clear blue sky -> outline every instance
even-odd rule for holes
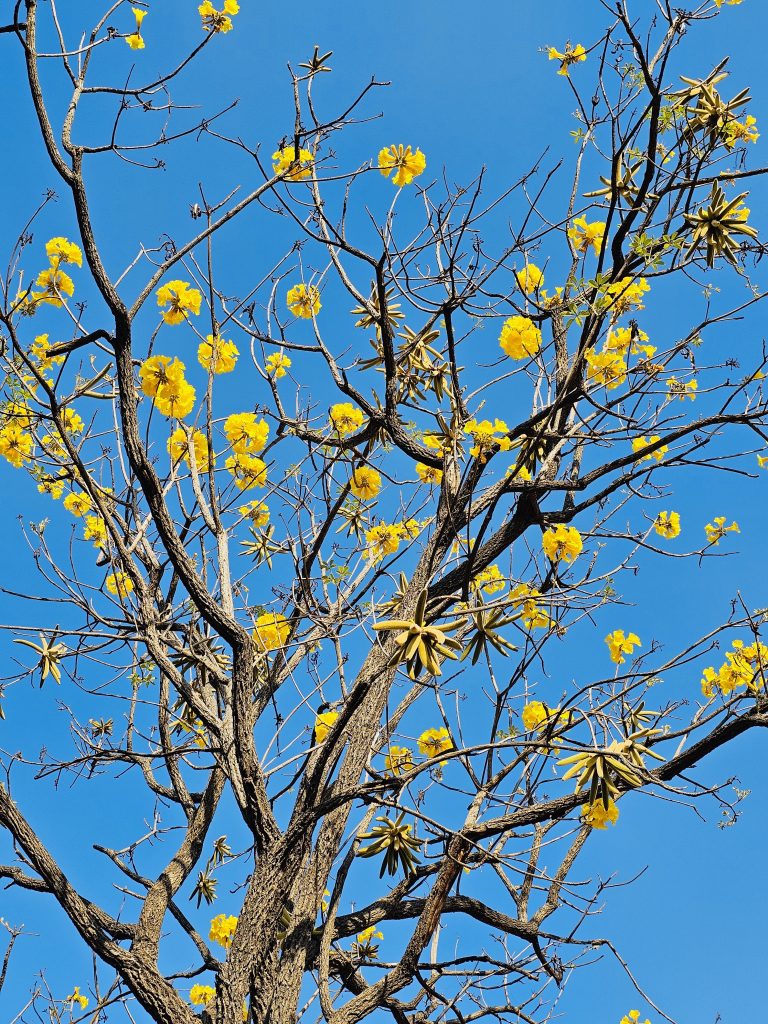
[[[244,0],[233,32],[216,45],[185,82],[184,94],[197,91],[209,112],[239,96],[240,106],[223,125],[269,153],[291,126],[292,106],[284,65],[308,59],[315,44],[334,51],[334,74],[322,82],[330,111],[372,76],[393,83],[366,108],[385,117],[355,129],[352,146],[359,160],[389,141],[411,141],[427,154],[433,173],[445,164],[450,180],[465,181],[488,166],[487,195],[501,190],[547,148],[570,157],[573,98],[541,51],[546,45],[595,41],[608,19],[598,0],[543,0],[539,4],[490,0],[472,6],[452,0],[401,5],[298,1],[291,5]],[[700,775],[711,782],[736,774],[751,792],[737,826],[718,830],[716,809],[709,805],[705,822],[688,810],[645,797],[623,801],[620,827],[594,836],[576,874],[611,879],[617,887],[605,893],[605,910],[586,933],[610,936],[659,1006],[682,1024],[740,1024],[764,1017],[761,929],[768,903],[759,875],[768,801],[761,737],[752,735],[706,763]],[[764,512],[767,482],[691,478],[675,500],[680,512],[701,518],[702,499],[716,493],[717,503],[702,514],[735,516],[743,527],[731,558],[646,571],[629,596],[638,603],[633,622],[640,635],[670,644],[680,635],[693,635],[723,620],[739,587],[749,607],[765,606]],[[190,141],[163,153],[168,169],[142,175],[103,156],[92,174],[95,220],[110,266],[122,264],[140,241],[154,245],[161,230],[185,237],[189,229],[187,210],[202,179],[214,194],[231,180],[210,149]],[[3,256],[40,195],[48,186],[60,190],[33,126],[29,101],[19,93],[20,58],[12,38],[0,36],[0,84],[6,97],[3,225],[0,229]],[[725,54],[731,54],[734,89],[750,84],[759,128],[768,124],[768,84],[761,59],[768,26],[768,7],[760,0],[746,0],[686,41],[681,68],[700,77]],[[72,877],[85,881],[101,862],[81,848],[81,815],[100,815],[113,847],[130,838],[123,809],[101,783],[69,789],[66,779],[56,795],[23,807],[57,852],[77,848]],[[607,960],[577,974],[559,1006],[562,1021],[615,1024],[634,1005],[655,1023],[662,1018],[645,1005],[617,965]],[[33,492],[27,478],[4,465],[0,467],[0,582],[23,591],[36,588],[30,558],[19,541],[19,511],[26,522],[52,515],[49,501]],[[55,934],[67,944],[50,949],[43,938],[25,938],[19,945],[10,983],[0,997],[0,1023],[20,1004],[32,974],[42,968],[58,992],[87,982],[89,958],[57,924]],[[0,747],[33,755],[66,721],[53,702],[77,701],[76,694],[23,686],[14,690],[14,712],[0,727]],[[134,57],[147,74],[155,70],[158,46],[185,49],[200,38],[195,3],[156,3],[143,25],[148,48]],[[46,922],[60,921],[47,899],[0,891],[0,914],[45,936]],[[243,239],[243,248],[223,257],[234,274],[265,263],[265,246],[281,254],[281,226]],[[650,304],[642,326],[651,333],[675,322],[681,313],[670,296]],[[0,597],[0,617],[6,622],[48,621],[46,609]],[[753,339],[762,334],[760,317],[720,333],[719,342],[737,358],[742,329]],[[766,191],[755,185],[752,222],[768,233]],[[72,234],[74,221],[64,197],[53,234]],[[18,652],[3,633],[0,642],[4,675]],[[101,111],[80,121],[84,138],[103,126]],[[753,166],[766,163],[763,139],[749,152]],[[654,7],[652,0],[634,0],[639,13]],[[133,56],[126,49],[117,55],[127,70]],[[52,98],[60,105],[66,95],[54,84]],[[21,804],[34,790],[19,786]],[[9,856],[0,839],[0,858]],[[622,884],[644,871],[630,887]]]

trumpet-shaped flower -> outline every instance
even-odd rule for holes
[[[197,354],[200,365],[205,369],[211,371],[216,375],[231,372],[235,367],[239,353],[235,343],[230,340],[225,340],[218,336],[207,335],[206,340],[200,343]]]
[[[156,293],[157,307],[167,307],[161,311],[161,317],[167,325],[176,325],[184,322],[189,312],[199,316],[202,299],[201,293],[187,282],[179,280],[172,280],[159,287]]]
[[[527,263],[523,269],[515,272],[515,276],[518,286],[525,295],[529,295],[542,286],[544,281],[544,273],[539,267],[532,263]]]
[[[574,219],[572,227],[568,229],[568,236],[576,252],[585,253],[591,244],[595,255],[599,255],[602,245],[606,226],[605,222],[596,221],[589,224],[583,216]]]
[[[313,285],[307,286],[303,284],[297,284],[290,288],[286,297],[287,306],[293,315],[299,318],[310,319],[320,311],[321,306],[319,289]]]
[[[623,664],[626,660],[624,655],[631,655],[635,647],[641,646],[641,639],[634,633],[625,634],[623,630],[617,629],[608,634],[605,638],[605,641],[608,646],[611,659],[615,664]]]
[[[557,75],[568,76],[570,67],[575,64],[586,61],[587,55],[585,48],[579,43],[573,48],[570,43],[567,43],[563,52],[558,51],[555,47],[548,47],[548,60],[560,60],[560,66],[557,72]]]
[[[284,175],[285,180],[296,181],[311,177],[314,160],[314,156],[312,152],[304,148],[297,149],[293,146],[287,146],[272,153],[273,171],[275,175]]]
[[[252,636],[254,643],[259,650],[265,653],[284,647],[290,632],[290,623],[281,613],[263,613],[257,617]]]
[[[377,496],[381,488],[381,476],[377,471],[367,466],[361,466],[354,470],[350,484],[350,490],[355,496],[364,500],[371,500]]]
[[[681,530],[679,513],[672,511],[673,512],[662,511],[657,516],[653,524],[655,532],[660,536],[666,539],[673,539],[680,535]]]
[[[726,527],[727,520],[725,516],[714,517],[714,522],[705,524],[705,530],[708,544],[715,546],[718,545],[720,540],[729,532],[741,532],[735,521]]]
[[[350,403],[339,403],[332,406],[330,410],[330,421],[336,432],[343,436],[353,433],[361,427],[364,417],[362,412]]]
[[[378,166],[381,174],[387,177],[394,171],[392,182],[395,186],[399,187],[410,184],[416,177],[422,174],[426,166],[426,158],[418,148],[414,153],[410,146],[405,147],[401,144],[382,148],[378,155]]]

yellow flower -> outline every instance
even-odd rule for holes
[[[70,1012],[74,1009],[75,1004],[78,1004],[81,1010],[86,1009],[89,1004],[89,999],[80,993],[79,986],[75,986],[73,992],[65,998],[65,1002],[70,1004]]]
[[[733,6],[740,5],[744,0],[714,0],[715,4],[718,8],[722,7],[725,2],[728,5]],[[637,1012],[636,1010],[632,1012]]]
[[[455,749],[447,728],[442,727],[440,728],[431,728],[426,730],[419,736],[417,741],[419,750],[423,755],[429,758],[433,758],[445,751]],[[448,763],[446,761],[441,761],[441,767]]]
[[[155,397],[161,387],[184,380],[185,365],[176,358],[160,355],[149,357],[141,364],[139,372],[141,389],[148,397]]]
[[[38,369],[42,372],[51,370],[53,366],[64,362],[65,356],[49,356],[48,334],[42,334],[35,337],[34,341],[30,347],[29,352],[30,357],[37,363]]]
[[[37,488],[38,492],[42,494],[49,494],[54,500],[58,500],[62,495],[64,487],[64,480],[46,476],[39,481]]]
[[[281,148],[272,155],[274,175],[284,174],[286,180],[295,181],[311,177],[314,158],[312,152],[303,148],[298,148],[298,157],[295,146]]]
[[[281,351],[270,354],[265,361],[265,370],[267,374],[275,379],[279,379],[285,376],[287,370],[292,366],[292,360]]]
[[[350,484],[350,490],[355,496],[364,500],[369,500],[375,498],[378,494],[381,488],[381,477],[379,473],[373,469],[367,466],[362,466],[354,470]]]
[[[667,379],[668,396],[670,399],[677,398],[682,401],[687,397],[694,401],[696,396],[697,384],[696,379],[685,382],[681,382],[674,376]]]
[[[145,43],[142,37],[141,30],[142,23],[148,11],[133,7],[132,10],[136,20],[136,29],[135,33],[126,36],[126,42],[130,48],[135,50],[145,48]]]
[[[443,471],[437,468],[421,463],[417,463],[415,467],[416,472],[421,482],[431,485],[440,485],[443,475]]]
[[[207,1005],[213,998],[215,994],[215,990],[212,986],[197,984],[190,989],[189,997],[190,1001],[193,1005]]]
[[[237,917],[220,914],[212,919],[209,934],[209,938],[222,946],[226,949],[229,949],[235,931],[237,926]]]
[[[504,435],[508,433],[508,427],[505,422],[497,419],[492,423],[488,420],[479,421],[472,419],[465,424],[464,432],[473,438],[474,444],[470,451],[471,455],[479,457],[484,461],[488,458],[491,448],[497,445],[499,450],[506,451],[512,447],[511,441],[505,436],[496,437],[497,434]]]
[[[36,295],[36,301],[45,302],[56,307],[60,307],[64,304],[61,295],[72,296],[74,292],[74,283],[70,277],[56,266],[52,266],[39,274],[35,282],[44,291]]]
[[[162,318],[167,325],[176,325],[186,321],[188,312],[199,316],[202,298],[201,293],[187,282],[179,280],[172,280],[159,287],[156,293],[158,307],[168,306],[161,313]]]
[[[34,449],[34,440],[32,436],[20,422],[11,420],[0,429],[0,454],[12,465],[19,469],[26,462],[31,460]]]
[[[269,424],[263,419],[259,420],[254,413],[239,413],[230,415],[224,423],[224,432],[233,449],[237,453],[260,453],[264,448],[267,442],[269,434]]]
[[[79,518],[85,515],[91,511],[92,505],[91,498],[84,492],[72,492],[63,500],[63,507],[73,515]]]
[[[401,539],[404,540],[415,539],[418,535],[422,527],[416,519],[409,519],[395,525],[395,527],[399,533]]]
[[[521,316],[513,316],[504,321],[499,338],[500,348],[511,358],[518,360],[534,356],[540,351],[542,343],[541,331],[529,318]],[[529,270],[533,268],[529,266]]]
[[[666,539],[672,539],[677,537],[681,532],[679,512],[674,512],[661,511],[657,516],[653,524],[655,532],[660,536]]]
[[[641,640],[636,634],[632,633],[625,635],[623,630],[617,629],[610,633],[605,637],[605,641],[609,649],[611,660],[617,664],[623,664],[625,660],[624,654],[632,655],[634,647],[641,646]]]
[[[522,720],[525,730],[529,732],[536,730],[539,726],[546,722],[550,716],[550,709],[541,701],[534,700],[526,703],[522,712]]]
[[[615,824],[618,819],[619,814],[619,810],[614,801],[609,798],[608,807],[605,807],[601,798],[597,798],[594,802],[582,805],[581,810],[581,815],[585,824],[590,826],[595,829],[605,830],[608,823]]]
[[[396,776],[410,772],[415,768],[415,763],[413,759],[413,753],[409,748],[396,745],[390,745],[385,756],[385,771],[390,774]]]
[[[338,712],[330,710],[329,711],[321,712],[316,715],[314,730],[315,743],[323,743],[339,716]]]
[[[236,451],[236,453],[225,460],[225,468],[233,476],[235,485],[241,491],[253,488],[266,486],[267,480],[267,464],[257,456],[244,451]]]
[[[64,428],[68,433],[75,434],[81,433],[84,429],[84,422],[77,412],[71,407],[65,407],[62,414],[63,424]]]
[[[248,519],[254,527],[259,528],[267,525],[270,517],[270,511],[267,505],[263,502],[259,500],[254,500],[238,508],[238,510],[243,517]]]
[[[606,226],[604,222],[597,222],[588,223],[584,217],[574,218],[573,225],[567,232],[575,251],[583,254],[591,244],[596,255],[599,255],[601,249]]]
[[[363,422],[364,417],[362,412],[350,403],[339,403],[332,406],[330,410],[330,421],[334,429],[341,435],[347,435],[353,433],[359,429]]]
[[[410,146],[405,147],[401,144],[382,148],[378,155],[378,165],[381,175],[388,177],[395,170],[392,182],[395,186],[400,187],[412,183],[413,179],[422,174],[426,166],[426,158],[418,148],[414,153]]]
[[[402,536],[400,526],[396,524],[389,525],[382,523],[366,531],[365,536],[367,545],[366,556],[373,560],[379,560],[390,554],[394,554],[398,550]]]
[[[542,538],[543,549],[550,561],[555,562],[562,560],[571,564],[581,552],[583,547],[583,541],[578,529],[558,523],[556,526],[545,531]]]
[[[578,44],[574,47],[567,43],[563,52],[558,51],[555,47],[548,47],[548,59],[551,60],[555,59],[561,62],[557,74],[567,76],[571,65],[581,62],[586,61],[587,57],[586,51],[582,44]]]
[[[377,930],[375,924],[365,929],[357,935],[357,940],[358,944],[364,944],[375,938],[383,939],[384,937],[383,933],[379,930]]]
[[[218,336],[207,335],[205,341],[200,343],[197,354],[200,365],[207,370],[212,370],[215,375],[231,372],[235,367],[239,353],[235,344],[230,340],[225,340]]]
[[[185,429],[179,426],[173,433],[167,443],[167,448],[173,462],[183,461],[189,464],[189,443]],[[199,473],[208,473],[210,458],[210,452],[205,434],[199,430],[194,430],[192,434],[192,444],[194,452],[196,468]]]
[[[623,1016],[619,1024],[640,1024],[640,1011],[632,1008],[627,1015]],[[741,2],[741,0],[727,0],[728,3],[733,4],[737,4]],[[715,0],[715,3],[719,6],[722,4],[723,0]],[[650,1024],[650,1021],[647,1017],[643,1024]]]
[[[155,399],[155,404],[159,412],[164,416],[182,419],[190,413],[195,404],[195,389],[187,381],[183,380],[169,385],[160,389]]]
[[[527,295],[531,294],[543,284],[544,279],[544,275],[540,268],[532,263],[527,263],[523,270],[515,272],[515,277],[522,292]]]
[[[281,613],[263,613],[257,617],[252,636],[253,641],[258,649],[265,653],[282,648],[285,644],[290,633],[290,623]]]
[[[654,444],[661,440],[660,435],[653,435],[649,437],[644,436],[633,439],[632,444],[632,448],[633,452],[637,453]],[[655,449],[652,453],[644,455],[636,460],[638,462],[648,461],[654,459],[660,463],[669,449],[667,445],[663,445]]]
[[[731,149],[739,142],[749,143],[750,142],[754,143],[758,140],[760,136],[755,127],[756,123],[756,118],[751,115],[747,115],[743,123],[734,119],[726,124],[724,130],[726,148]]]
[[[608,286],[605,292],[606,297],[613,311],[617,316],[628,311],[633,308],[640,309],[644,308],[642,300],[643,295],[651,290],[645,278],[640,278],[635,281],[630,277],[625,277],[614,282]]]
[[[299,318],[310,319],[318,313],[321,308],[320,293],[317,287],[312,284],[308,287],[303,284],[297,284],[290,288],[286,297],[287,306],[293,315]]]
[[[756,455],[757,459],[759,468],[766,468],[768,465],[768,456],[764,456]]]
[[[198,9],[202,22],[202,26],[205,31],[226,33],[232,29],[231,17],[239,13],[239,5],[236,0],[225,0],[221,11],[216,10],[210,0],[203,0]]]
[[[48,257],[52,268],[56,268],[62,263],[72,263],[82,268],[82,253],[80,248],[76,244],[69,241],[65,237],[58,236],[49,240],[46,244],[46,253]]]
[[[125,572],[120,571],[108,575],[105,580],[106,589],[112,594],[124,598],[134,590],[134,586],[133,582]]]
[[[538,606],[537,600],[541,595],[539,591],[522,582],[510,591],[509,597],[512,608],[521,612],[520,617],[526,629],[547,628],[550,624],[550,616]]]
[[[105,521],[100,515],[88,515],[85,522],[84,540],[93,540],[95,548],[99,549],[105,546],[107,541],[107,533]]]
[[[719,544],[719,541],[729,532],[741,532],[735,521],[726,527],[726,516],[719,517],[715,517],[713,523],[709,523],[705,525],[705,530],[708,543],[715,546]]]
[[[627,370],[624,355],[619,351],[607,349],[599,352],[594,349],[588,349],[585,355],[588,379],[598,385],[603,385],[608,390],[612,390],[623,384],[627,376]]]
[[[470,584],[474,590],[480,589],[488,595],[502,591],[506,585],[506,579],[496,564],[487,567],[475,576]]]

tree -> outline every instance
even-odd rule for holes
[[[727,14],[718,0],[684,13],[662,0],[650,20],[622,2],[607,9],[603,36],[547,53],[579,111],[570,151],[522,172],[502,195],[486,196],[484,173],[458,187],[436,169],[441,157],[398,143],[355,155],[354,126],[372,116],[375,79],[344,107],[327,115],[321,96],[333,55],[319,50],[288,72],[296,120],[276,147],[253,144],[231,110],[197,113],[183,86],[190,67],[238,31],[238,3],[200,4],[200,45],[156,76],[120,70],[127,51],[151,50],[153,11],[112,3],[92,27],[60,22],[56,4],[25,0],[3,28],[3,45],[20,47],[36,121],[75,227],[63,233],[64,206],[50,192],[11,245],[3,284],[0,443],[6,486],[51,498],[50,520],[22,525],[46,603],[25,604],[11,631],[18,668],[0,690],[4,729],[10,737],[25,679],[58,693],[69,712],[71,744],[65,756],[44,747],[35,763],[4,753],[0,816],[7,856],[0,877],[35,901],[51,896],[94,959],[93,981],[65,995],[37,985],[30,1005],[58,1019],[149,1020],[164,1024],[393,1019],[396,1023],[545,1020],[572,968],[612,939],[586,934],[602,884],[573,880],[580,852],[642,791],[659,799],[714,800],[733,818],[738,798],[695,777],[703,757],[767,722],[762,610],[711,602],[720,623],[666,651],[638,635],[627,600],[635,573],[658,574],[664,559],[703,561],[719,556],[740,528],[732,516],[705,512],[706,525],[682,522],[674,498],[692,476],[727,471],[752,479],[768,464],[762,348],[724,359],[705,346],[713,327],[736,319],[764,297],[753,276],[763,250],[745,204],[746,150],[757,137],[748,91],[729,87],[727,65],[672,74],[684,37]],[[111,161],[130,166],[141,184],[191,135],[208,158],[225,151],[250,176],[222,183],[218,164],[203,168],[187,237],[165,235],[154,249],[132,237],[128,259],[105,258],[93,181]],[[94,846],[105,866],[86,886],[72,878],[80,852],[43,841],[39,821],[51,778],[112,793],[135,831],[122,849],[106,846],[98,818],[82,822],[82,850]],[[689,319],[684,331],[651,339],[640,324],[645,303],[672,287]],[[286,253],[263,249],[232,271],[259,225],[280,218]],[[496,217],[511,223],[504,245],[487,246],[483,234]],[[20,925],[11,921],[0,989],[11,971]],[[723,277],[747,289],[734,304],[713,283]],[[384,216],[366,212],[372,194],[392,197]]]

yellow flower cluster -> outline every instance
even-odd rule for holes
[[[487,567],[475,576],[471,582],[471,586],[473,590],[480,590],[489,595],[502,591],[506,585],[506,579],[497,565],[494,564]]]
[[[555,47],[548,47],[548,60],[560,60],[560,66],[557,72],[558,75],[568,76],[570,67],[577,63],[586,61],[587,55],[585,48],[580,43],[572,48],[570,43],[567,43],[563,52],[558,51]]]
[[[207,1005],[213,998],[215,994],[215,990],[212,986],[197,984],[191,987],[189,995],[190,1001],[193,1005]]]
[[[618,316],[632,309],[644,309],[643,295],[651,290],[645,278],[640,278],[634,281],[631,277],[624,277],[610,284],[605,291],[605,302],[612,310],[614,315]]]
[[[403,522],[391,524],[381,523],[366,531],[365,536],[367,547],[366,554],[367,558],[373,561],[381,560],[388,555],[396,553],[401,542],[408,539],[412,539],[417,536],[420,528],[418,523],[414,520],[408,520]]]
[[[315,720],[314,731],[314,738],[316,743],[323,743],[339,716],[338,712],[331,710],[317,713]]]
[[[381,488],[381,477],[379,473],[371,467],[366,466],[362,466],[354,469],[350,485],[350,490],[355,496],[364,500],[371,500],[377,496]]]
[[[231,946],[232,939],[237,926],[238,917],[221,914],[212,919],[209,934],[209,938],[227,949]]]
[[[321,306],[319,289],[313,285],[307,286],[300,283],[290,288],[286,297],[287,306],[292,314],[299,318],[310,319],[320,311]]]
[[[126,36],[125,41],[130,48],[134,50],[145,49],[145,43],[141,31],[142,23],[148,11],[133,7],[131,10],[135,17],[136,23],[135,32]]]
[[[0,453],[13,467],[20,468],[27,462],[31,461],[34,451],[34,439],[31,432],[32,422],[32,414],[28,407],[18,402],[10,402],[0,413]]]
[[[237,509],[243,517],[249,520],[252,526],[259,528],[266,526],[269,521],[270,515],[270,511],[267,505],[263,501],[255,500],[241,506]]]
[[[184,427],[179,427],[173,433],[167,443],[169,455],[174,463],[181,461],[190,464],[190,443]],[[210,465],[210,451],[205,434],[199,430],[194,430],[191,435],[191,446],[194,453],[195,466],[198,473],[207,473]]]
[[[684,382],[680,381],[673,376],[667,379],[668,398],[672,399],[676,398],[682,402],[688,397],[691,401],[695,400],[698,383],[695,379]]]
[[[712,666],[704,669],[701,685],[703,695],[709,699],[719,691],[724,697],[742,686],[754,691],[764,688],[768,669],[768,647],[758,640],[747,646],[742,640],[735,640],[732,644],[733,650],[725,653],[726,660],[716,672]]]
[[[297,149],[293,146],[287,146],[272,153],[273,169],[274,175],[284,175],[285,180],[296,181],[311,177],[314,157],[311,151],[301,148]]]
[[[626,660],[624,655],[631,655],[635,647],[640,646],[641,642],[640,638],[634,633],[625,634],[623,630],[617,629],[608,634],[604,639],[609,649],[611,660],[617,664],[623,664]]]
[[[265,370],[268,376],[279,379],[286,375],[287,370],[291,367],[292,363],[291,359],[287,356],[281,351],[270,354],[265,361]]]
[[[608,390],[612,390],[620,386],[625,382],[627,375],[627,369],[625,357],[621,351],[605,348],[601,352],[593,348],[586,351],[585,358],[587,366],[587,377],[592,383],[603,386]]]
[[[81,1010],[85,1010],[89,1004],[89,999],[80,993],[79,986],[75,986],[73,992],[63,1001],[68,1004],[70,1011],[74,1011],[75,1004],[77,1004]]]
[[[220,11],[214,8],[210,0],[203,0],[198,9],[202,22],[202,26],[205,31],[225,33],[231,31],[232,27],[231,17],[239,13],[239,5],[237,0],[224,0],[223,9]]]
[[[267,464],[257,456],[264,448],[267,442],[270,427],[266,421],[257,419],[254,413],[239,413],[228,416],[224,424],[224,431],[234,453],[225,460],[225,466],[234,479],[235,486],[241,491],[255,487],[265,487],[267,480]]]
[[[515,276],[518,286],[525,295],[530,295],[544,284],[544,273],[539,267],[532,263],[527,263],[523,269],[515,272]]]
[[[734,520],[730,525],[726,526],[727,518],[724,516],[714,517],[714,522],[705,524],[705,530],[708,544],[715,546],[718,545],[720,540],[729,532],[740,532],[738,525]]]
[[[440,728],[431,728],[426,730],[418,737],[417,744],[420,752],[425,756],[432,759],[445,751],[455,749],[449,733],[445,727]],[[446,765],[448,761],[443,761],[440,763],[441,767]]]
[[[130,577],[124,571],[119,571],[108,575],[105,580],[105,586],[110,593],[123,599],[127,597],[134,589],[134,584]]]
[[[542,338],[541,331],[530,318],[521,316],[513,316],[504,321],[499,338],[500,346],[507,356],[516,360],[526,359],[534,356],[540,351],[542,344]]]
[[[207,335],[205,341],[200,343],[197,354],[200,365],[205,369],[217,375],[231,372],[235,367],[239,353],[235,343],[230,340],[225,340],[218,336]]]
[[[492,423],[488,420],[477,421],[476,419],[470,419],[465,425],[464,432],[473,438],[474,443],[470,450],[470,454],[486,461],[492,449],[497,446],[499,451],[508,451],[512,446],[511,441],[505,436],[509,429],[504,421],[497,419]]]
[[[605,223],[599,221],[588,223],[584,217],[579,217],[574,219],[572,227],[568,229],[567,233],[575,251],[579,253],[585,253],[591,244],[593,248],[595,255],[599,255],[601,249],[606,227]]]
[[[391,182],[398,187],[410,184],[416,177],[422,174],[426,167],[426,159],[424,154],[418,149],[413,153],[411,146],[405,147],[401,144],[382,148],[378,155],[378,166],[381,174],[386,177],[395,172]]]
[[[344,436],[353,433],[361,427],[364,418],[362,412],[350,403],[338,403],[331,407],[329,416],[331,425],[338,434]]]
[[[662,511],[657,516],[653,524],[655,532],[660,536],[666,539],[673,539],[680,535],[681,530],[679,513],[672,511],[673,512]]]
[[[290,633],[290,625],[287,619],[281,613],[263,613],[257,617],[252,635],[253,642],[259,650],[265,653],[282,648],[285,644]]]
[[[583,547],[582,538],[577,528],[558,524],[556,526],[545,531],[542,538],[543,551],[552,562],[564,561],[571,564],[581,552]]]
[[[161,316],[164,322],[169,325],[176,325],[185,322],[189,313],[199,315],[201,306],[202,296],[198,290],[190,286],[188,282],[177,280],[172,280],[159,287],[156,293],[157,307],[168,307],[161,310]]]
[[[184,375],[185,365],[176,357],[159,355],[150,357],[141,364],[139,374],[142,392],[154,400],[154,404],[162,415],[182,419],[188,415],[194,406],[196,396],[194,387],[187,382]]]
[[[644,436],[633,439],[632,444],[632,450],[636,453],[640,452],[661,440],[660,435],[653,435],[649,437]],[[652,453],[645,454],[636,460],[638,462],[644,462],[653,459],[660,463],[669,450],[667,445],[662,445],[654,450]]]
[[[41,272],[34,282],[41,291],[31,291],[23,300],[21,312],[30,315],[35,313],[39,304],[46,303],[58,308],[62,306],[65,300],[64,296],[71,297],[74,293],[74,282],[61,268],[63,264],[72,264],[82,267],[82,251],[77,245],[60,236],[56,236],[46,243],[46,251],[49,261],[49,267]]]
[[[591,803],[582,805],[581,810],[581,815],[584,823],[595,829],[606,830],[608,823],[615,824],[619,816],[619,809],[613,800],[609,798],[607,808],[604,804],[602,799],[600,797]]]
[[[413,753],[409,748],[392,744],[389,746],[387,754],[385,756],[385,771],[394,776],[398,776],[412,771],[415,767]]]
[[[520,583],[510,591],[509,598],[512,608],[519,613],[521,621],[528,630],[539,628],[548,628],[551,620],[548,614],[538,605],[537,600],[541,595],[538,590],[525,583]]]
[[[420,482],[431,485],[440,485],[443,477],[443,471],[437,468],[421,463],[416,463],[415,469]]]

